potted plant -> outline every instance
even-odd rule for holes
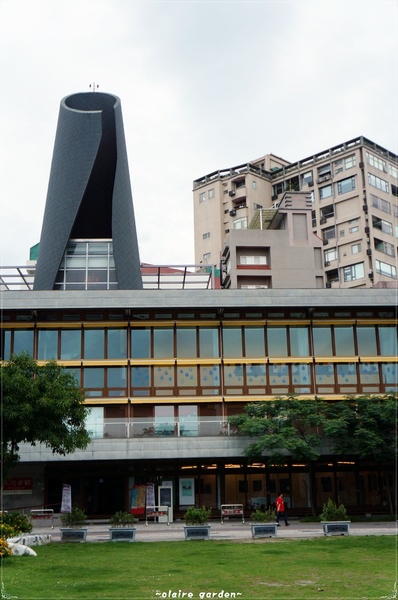
[[[184,516],[185,524],[184,528],[186,540],[198,539],[202,540],[210,538],[210,526],[208,523],[208,519],[210,518],[212,510],[211,508],[207,509],[206,507],[195,507],[193,506],[188,508]]]
[[[61,541],[80,542],[86,541],[87,529],[83,527],[86,520],[86,516],[84,512],[78,508],[74,508],[71,512],[61,514],[61,522],[64,527],[60,528],[61,534]]]
[[[252,513],[250,518],[251,522],[251,530],[253,538],[266,537],[277,537],[277,525],[275,521],[276,517],[275,510],[273,509],[269,509],[263,510],[257,509]]]
[[[337,505],[329,498],[326,504],[323,505],[323,509],[320,517],[323,529],[325,535],[349,535],[349,525],[351,521],[348,518],[347,512],[343,504]]]
[[[119,541],[126,541],[131,542],[135,541],[135,533],[136,529],[133,525],[136,521],[135,517],[131,513],[122,511],[118,511],[111,517],[110,522],[111,526],[109,530],[110,532],[110,540],[114,542]]]

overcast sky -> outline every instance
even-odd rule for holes
[[[0,0],[0,43],[1,51],[0,96],[1,266],[25,265],[30,247],[39,242],[60,102],[65,95],[89,90],[90,83],[99,84],[99,91],[115,94],[121,98],[141,261],[156,264],[194,264],[192,180],[213,171],[244,163],[271,152],[292,162],[361,135],[398,154],[398,14],[398,0],[244,0],[160,1],[108,0]]]

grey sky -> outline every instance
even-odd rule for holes
[[[60,101],[65,95],[88,90],[90,83],[98,83],[100,91],[116,94],[121,98],[140,251],[141,261],[157,264],[192,264],[194,259],[193,238],[192,181],[209,172],[246,162],[271,152],[293,162],[362,134],[398,154],[398,85],[397,0],[313,0],[213,1],[53,0],[0,0],[0,121],[1,265],[24,265],[29,256],[29,247],[39,242]]]

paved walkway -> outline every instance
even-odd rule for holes
[[[168,524],[149,523],[147,527],[143,521],[136,524],[136,530],[135,541],[140,542],[171,541],[184,541],[184,523],[181,521]],[[246,521],[243,525],[242,521],[233,520],[225,520],[223,525],[218,521],[211,521],[211,539],[222,540],[251,540],[250,522]],[[320,523],[302,523],[293,519],[289,528],[281,524],[277,531],[278,538],[296,539],[324,537],[324,533]],[[358,536],[377,535],[398,535],[397,522],[371,522],[367,523],[350,523],[350,535]],[[87,542],[104,542],[109,540],[109,523],[94,523],[87,526]],[[50,526],[39,527],[35,526],[32,533],[37,534],[42,533],[51,534],[54,542],[60,541],[59,525],[55,522],[53,530]]]

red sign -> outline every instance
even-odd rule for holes
[[[27,494],[32,493],[33,487],[33,478],[25,477],[15,477],[7,480],[4,485],[3,489],[3,493],[8,494]]]

